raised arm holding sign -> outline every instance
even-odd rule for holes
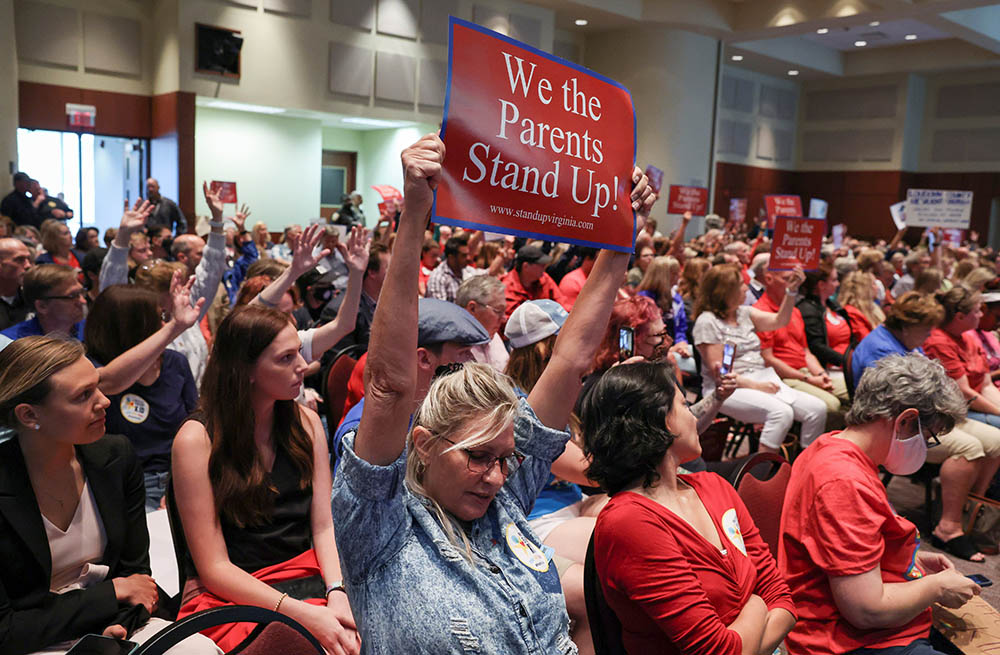
[[[630,252],[634,243],[634,215],[629,198],[635,153],[635,117],[629,92],[612,80],[477,25],[452,17],[449,53],[449,82],[441,136],[451,156],[445,161],[433,211],[435,222],[510,234],[595,246]]]

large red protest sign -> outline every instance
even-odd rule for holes
[[[769,228],[775,228],[775,218],[778,216],[794,216],[799,217],[803,216],[801,200],[798,195],[766,195],[765,200]]]
[[[820,260],[820,251],[826,230],[826,221],[821,219],[781,216],[776,216],[769,266],[769,270],[791,270],[798,264],[804,271],[817,270]]]
[[[704,187],[671,185],[669,190],[667,214],[681,214],[688,212],[697,216],[703,216],[707,213],[708,189]]]
[[[630,202],[631,176],[635,155],[635,121],[631,97],[625,88],[609,79],[527,45],[455,17],[450,18],[449,75],[442,135],[447,151],[442,178],[435,195],[434,222],[510,234],[631,251],[633,247],[634,217]]]
[[[236,182],[212,181],[210,184],[211,191],[219,193],[221,202],[229,204],[237,204],[237,197]]]

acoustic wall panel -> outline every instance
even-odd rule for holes
[[[580,63],[579,48],[576,43],[569,41],[554,39],[552,54],[576,63]]]
[[[447,81],[447,61],[422,59],[420,65],[419,104],[440,107],[444,106]]]
[[[490,6],[477,4],[473,8],[473,22],[492,30],[507,35],[510,33],[510,26],[507,14]]]
[[[41,63],[75,68],[78,64],[79,33],[77,12],[74,8],[63,7],[27,0],[17,0],[14,5],[15,25],[18,58]]]
[[[540,20],[533,18],[516,14],[511,14],[509,19],[510,31],[510,36],[537,48],[541,48],[541,37],[542,25]]]
[[[141,73],[142,50],[141,43],[142,28],[139,21],[89,12],[84,12],[83,18],[84,32],[84,64],[87,71],[102,71],[139,77]]]
[[[803,161],[820,163],[825,162],[884,162],[892,160],[894,130],[890,128],[885,129],[843,130],[810,130],[803,133]]]
[[[897,105],[897,85],[886,85],[885,86],[845,89],[808,91],[805,98],[806,105],[805,119],[810,121],[849,120],[891,118],[896,117]]]
[[[774,128],[773,133],[775,161],[791,161],[793,153],[793,131],[779,128]]]
[[[358,28],[370,32],[375,25],[375,0],[331,0],[330,9],[330,18],[331,22]]]
[[[406,38],[416,39],[418,31],[419,9],[419,0],[378,0],[377,29],[379,33]]]
[[[723,108],[750,114],[753,110],[754,82],[732,75],[724,75],[722,87],[722,96],[721,103]]]
[[[459,0],[424,0],[421,4],[420,25],[423,41],[433,43],[448,44],[449,15],[459,16]]]
[[[407,103],[413,103],[415,98],[416,59],[412,56],[395,54],[379,51],[376,55],[376,74],[375,95],[378,99]]]
[[[1000,116],[1000,82],[991,83],[944,86],[938,89],[936,111],[936,118],[954,118],[987,116],[992,117]]]
[[[260,0],[227,0],[232,4],[255,9],[259,6]]]
[[[932,144],[931,161],[937,163],[989,162],[994,161],[1000,162],[1000,128],[982,128],[980,129],[964,129],[938,130],[934,132]]]
[[[749,157],[752,131],[752,125],[746,122],[723,119],[719,123],[717,150],[719,154],[730,154],[745,157]]]
[[[263,0],[264,10],[298,17],[310,17],[312,0]]]
[[[330,42],[330,49],[329,90],[332,92],[366,97],[370,95],[372,90],[372,63],[373,53],[370,49],[353,46],[337,42]]]

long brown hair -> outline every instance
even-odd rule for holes
[[[725,264],[711,267],[704,275],[699,287],[694,310],[694,320],[705,311],[713,313],[720,319],[724,320],[728,313],[730,300],[734,289],[738,289],[742,283],[742,278],[739,268],[733,264]]]
[[[267,482],[268,474],[254,441],[255,418],[252,405],[252,370],[261,354],[281,331],[291,324],[288,316],[274,309],[250,305],[236,309],[223,320],[218,329],[202,381],[199,407],[211,442],[209,473],[217,512],[238,527],[261,524],[268,519],[273,508],[274,490]],[[295,400],[277,400],[274,405],[271,433],[275,451],[284,450],[300,474],[299,485],[303,490],[310,485],[313,471],[312,440],[305,428]]]
[[[84,332],[84,341],[89,355],[102,364],[106,364],[128,350],[136,346],[157,331],[162,325],[157,296],[153,291],[136,285],[121,284],[109,286],[97,296],[90,310]]]
[[[557,335],[553,334],[534,343],[517,348],[512,349],[505,372],[521,390],[527,393],[531,391],[543,372],[552,354]]]
[[[678,287],[682,297],[687,300],[693,300],[697,298],[699,286],[701,279],[707,271],[711,267],[711,263],[707,259],[701,258],[695,258],[689,260],[684,267]]]

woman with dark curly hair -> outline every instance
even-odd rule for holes
[[[605,373],[582,402],[584,450],[593,460],[587,474],[612,496],[597,520],[594,536],[595,563],[606,600],[622,623],[624,647],[628,653],[742,654],[772,653],[796,622],[789,589],[776,570],[774,559],[733,487],[713,473],[676,474],[679,466],[701,455],[695,419],[678,391],[670,365],[637,362],[616,367]]]

